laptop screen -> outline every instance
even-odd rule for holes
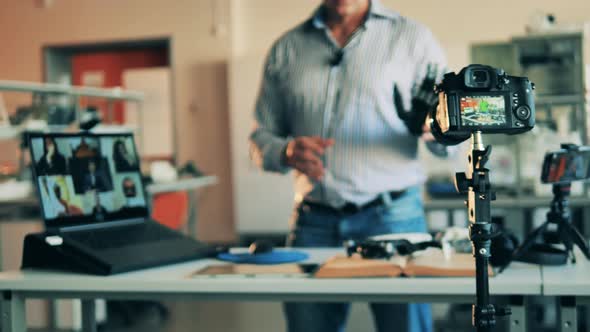
[[[83,134],[45,134],[31,135],[30,142],[33,172],[47,227],[61,227],[148,217],[148,209],[140,172],[139,161],[132,134]]]

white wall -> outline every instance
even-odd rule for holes
[[[468,45],[472,42],[505,39],[515,34],[523,34],[525,24],[532,12],[539,9],[555,15],[558,22],[578,22],[590,19],[590,3],[586,0],[569,0],[565,1],[545,0],[522,0],[514,1],[506,0],[484,1],[455,0],[443,2],[428,0],[380,0],[387,6],[430,27],[441,42],[448,55],[450,66],[455,69],[468,63]],[[233,9],[237,12],[233,13],[234,34],[233,39],[234,55],[262,54],[269,48],[271,43],[289,28],[307,18],[321,1],[317,0],[280,1],[266,0],[233,0]]]

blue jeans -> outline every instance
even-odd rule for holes
[[[294,247],[340,247],[346,239],[359,239],[381,234],[409,232],[426,232],[426,228],[420,188],[410,188],[400,197],[389,204],[367,209],[353,215],[340,215],[328,209],[312,207],[303,203],[296,208],[291,232],[287,243]],[[283,307],[286,316],[288,332],[343,332],[349,309],[349,303],[285,303]],[[426,304],[370,303],[376,327],[378,332],[432,332],[432,317],[430,305]]]

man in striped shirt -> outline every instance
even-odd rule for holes
[[[289,244],[298,247],[340,247],[344,240],[389,233],[426,232],[420,187],[427,177],[417,157],[419,139],[425,139],[428,149],[440,156],[446,156],[446,149],[431,140],[426,126],[424,135],[409,130],[412,124],[402,121],[423,110],[416,110],[416,105],[432,107],[427,103],[416,103],[419,89],[431,68],[444,68],[446,64],[444,53],[431,32],[424,26],[384,7],[378,0],[324,0],[311,18],[289,31],[275,42],[268,55],[255,111],[256,125],[251,135],[254,159],[267,171],[286,173],[295,170],[296,204]],[[349,305],[342,303],[285,303],[288,331],[343,331]],[[425,304],[370,304],[378,331],[432,331],[430,307]]]

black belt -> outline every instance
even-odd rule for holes
[[[340,214],[346,215],[350,215],[358,213],[368,209],[384,205],[386,203],[381,194],[378,197],[362,205],[358,205],[351,202],[347,202],[342,206],[337,208],[327,205],[319,203],[307,201],[303,200],[303,205],[306,205],[310,208],[325,210]],[[392,200],[396,200],[402,196],[406,191],[405,189],[401,191],[392,191],[387,193]]]

